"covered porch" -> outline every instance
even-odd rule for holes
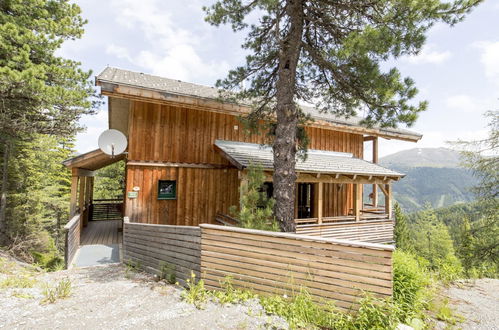
[[[124,159],[124,155],[113,157],[108,156],[100,150],[95,150],[67,160],[62,163],[72,171],[72,177],[70,207],[70,221],[66,226],[66,266],[89,266],[120,261],[120,247],[122,243],[123,213],[123,199],[110,199],[102,200],[93,198],[95,171]]]
[[[350,239],[380,243],[392,243],[394,222],[392,211],[392,182],[397,181],[405,175],[370,162],[356,158],[350,153],[333,152],[318,150],[308,150],[306,161],[298,159],[296,165],[297,177],[295,189],[295,215],[296,233],[309,235],[342,239]],[[247,185],[247,170],[250,164],[260,164],[264,169],[268,185],[272,187],[273,154],[270,147],[256,144],[217,140],[214,145],[230,162],[240,170],[240,185]]]

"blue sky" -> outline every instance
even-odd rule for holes
[[[77,2],[82,9],[84,17],[89,21],[82,39],[65,43],[60,51],[60,55],[80,61],[85,69],[92,69],[96,75],[108,65],[212,86],[218,78],[224,77],[228,70],[243,62],[244,53],[240,46],[244,34],[235,34],[227,27],[214,28],[203,21],[202,5],[208,5],[214,1],[192,0],[187,1],[167,0],[82,0]],[[420,91],[418,98],[429,100],[429,108],[411,129],[425,135],[417,144],[406,142],[381,140],[380,145],[380,155],[385,155],[402,150],[417,147],[446,147],[446,141],[460,139],[476,139],[486,135],[486,122],[482,115],[485,111],[499,109],[499,1],[488,0],[473,11],[464,21],[453,27],[438,23],[430,30],[425,47],[418,56],[401,58],[390,64],[398,67],[404,76],[413,77]],[[81,153],[97,148],[97,139],[100,133],[107,128],[107,105],[103,105],[98,114],[82,118],[81,123],[86,127],[86,131],[77,135],[77,151]]]

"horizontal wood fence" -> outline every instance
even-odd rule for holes
[[[363,221],[334,222],[319,224],[296,224],[296,233],[301,235],[318,236],[327,238],[344,239],[374,243],[393,243],[394,239],[393,236],[394,224],[394,220],[367,220]]]
[[[181,284],[185,284],[185,280],[190,277],[192,270],[200,279],[200,250],[201,232],[199,227],[146,224],[140,223],[131,223],[125,216],[123,235],[123,254],[125,262],[131,261],[139,264],[146,270],[160,275],[162,266],[173,267],[176,279]]]
[[[65,267],[69,268],[80,245],[80,232],[81,228],[80,219],[81,219],[80,214],[76,214],[64,227],[65,237]]]
[[[246,288],[261,294],[285,294],[291,296],[305,286],[315,301],[321,302],[325,299],[333,299],[337,307],[344,310],[356,309],[358,300],[364,292],[369,292],[376,296],[384,297],[392,295],[392,256],[393,246],[387,245],[339,240],[284,233],[279,233],[222,226],[201,224],[201,274],[208,289],[221,289],[221,283],[229,275],[232,279],[232,284],[237,287]]]

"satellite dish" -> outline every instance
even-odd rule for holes
[[[113,157],[122,154],[126,150],[127,146],[127,139],[125,135],[121,132],[115,129],[110,129],[101,133],[98,139],[98,143],[99,147],[104,153]]]

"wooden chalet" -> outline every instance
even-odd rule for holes
[[[93,171],[120,160],[126,161],[126,188],[123,201],[123,215],[136,223],[196,226],[203,223],[218,224],[232,224],[234,220],[228,215],[230,206],[239,204],[241,186],[246,184],[249,163],[258,163],[264,167],[268,181],[264,188],[271,194],[273,166],[271,148],[265,145],[264,135],[247,135],[238,117],[250,111],[246,106],[220,102],[218,89],[160,77],[108,67],[96,77],[96,85],[100,87],[101,94],[108,97],[109,127],[123,132],[128,138],[127,154],[112,158],[97,150],[76,157],[64,163],[73,170],[71,213],[81,212],[84,226],[87,222],[92,199]],[[305,127],[310,139],[308,158],[297,163],[297,172],[295,214],[298,233],[345,238],[356,238],[348,228],[364,226],[364,240],[375,242],[390,242],[392,226],[392,182],[399,180],[404,175],[378,165],[378,138],[417,142],[422,135],[402,129],[361,126],[359,118],[341,118],[319,112],[312,108],[304,107],[314,120]],[[365,161],[364,146],[371,142],[373,153]],[[343,224],[341,231],[335,231],[334,224]],[[377,230],[381,233],[372,237],[372,232]]]

